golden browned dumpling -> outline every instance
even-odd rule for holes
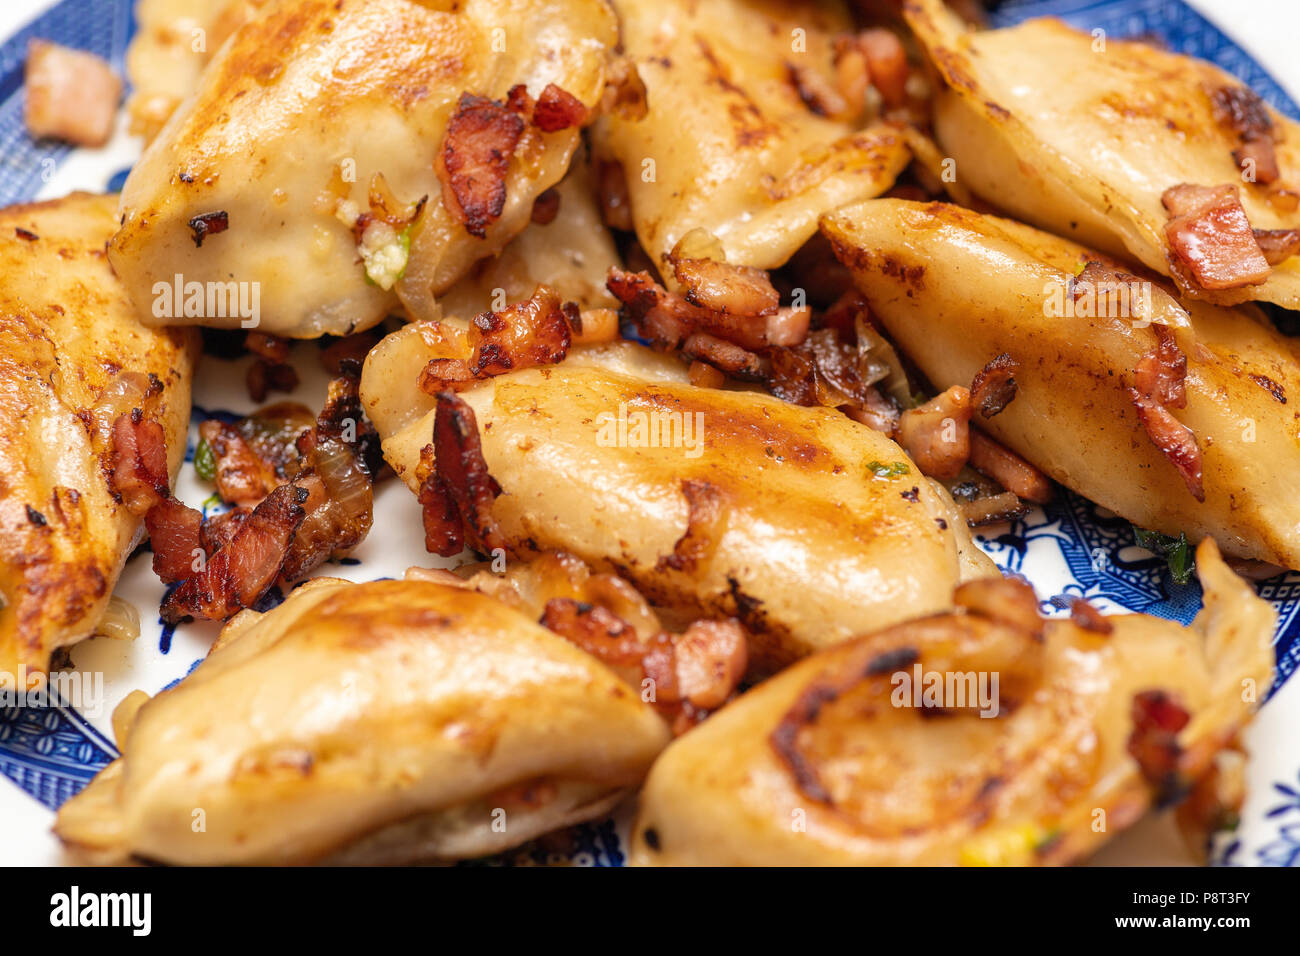
[[[364,583],[318,578],[292,593],[282,606],[264,614],[246,610],[230,622],[208,658],[179,685],[141,704],[143,696],[128,698],[113,718],[123,755],[61,809],[55,831],[69,846],[109,862],[133,857],[179,864],[390,863],[475,857],[518,845],[540,834],[603,814],[640,781],[669,736],[667,727],[635,691],[593,658],[501,602],[467,588],[418,580]]]
[[[630,342],[574,350],[561,365],[506,373],[458,393],[475,414],[487,469],[504,492],[490,507],[507,549],[523,553],[551,549],[568,551],[597,568],[615,568],[651,599],[693,617],[738,616],[752,635],[751,659],[760,671],[770,670],[868,628],[947,606],[955,582],[993,571],[992,563],[974,546],[946,491],[921,475],[894,441],[831,410],[799,407],[762,394],[701,388],[687,384],[681,363]],[[420,453],[433,440],[433,399],[414,386],[435,347],[431,328],[414,323],[378,346],[368,359],[362,381],[363,402],[381,434],[385,458],[414,491],[424,480]]]
[[[960,183],[982,198],[1017,217],[1113,253],[1131,257],[1175,279],[1183,293],[1226,304],[1260,300],[1300,308],[1300,238],[1286,231],[1300,228],[1300,126],[1271,109],[1237,79],[1210,64],[1145,44],[1075,31],[1056,19],[1035,19],[1001,30],[971,31],[939,0],[908,0],[907,18],[946,84],[935,100],[935,131]]]
[[[1229,308],[1191,301],[1185,311],[1165,288],[1075,244],[1025,226],[950,205],[875,199],[828,216],[823,226],[885,330],[937,388],[968,384],[990,360],[1004,353],[1015,362],[1016,397],[995,417],[977,419],[977,425],[1053,478],[1144,528],[1196,538],[1212,536],[1227,553],[1291,568],[1300,568],[1300,445],[1296,444],[1294,403],[1300,394],[1300,351],[1250,306]]]
[[[118,496],[112,481],[115,421],[138,408],[143,429],[155,423],[166,446],[165,461],[158,460],[159,481],[175,475],[184,456],[197,337],[191,330],[151,329],[140,323],[103,250],[115,226],[116,197],[75,194],[64,199],[0,209],[0,543],[0,675],[44,674],[53,651],[90,636],[104,613],[124,561],[143,536],[142,522]]]
[[[266,333],[304,338],[367,328],[401,305],[417,316],[436,315],[434,301],[479,259],[496,253],[529,223],[535,199],[561,179],[603,90],[607,47],[615,41],[614,16],[601,0],[470,1],[452,6],[402,0],[281,0],[242,26],[213,57],[193,98],[175,114],[135,166],[122,193],[123,224],[109,249],[113,264],[148,321],[256,328]],[[228,283],[244,296],[240,307],[179,308],[158,316],[154,285],[178,275],[187,283]]]
[[[834,89],[833,39],[854,26],[844,3],[766,0],[615,0],[625,55],[644,85],[646,110],[610,109],[593,127],[594,158],[623,168],[637,237],[661,271],[671,278],[668,255],[681,238],[697,228],[716,236],[727,263],[768,269],[781,265],[815,232],[818,216],[842,204],[879,195],[889,187],[910,158],[900,130],[882,125],[862,129],[846,118],[819,114],[807,100],[808,88]]]
[[[821,652],[755,688],[676,741],[657,759],[643,792],[630,859],[636,865],[966,865],[1066,863],[1082,857],[1137,819],[1152,802],[1177,798],[1216,772],[1216,757],[1246,722],[1271,681],[1273,610],[1225,566],[1209,540],[1196,553],[1207,605],[1189,628],[1144,615],[1102,616],[1086,607],[1069,619],[1041,620],[1031,589],[1012,580],[971,582],[956,592],[958,611],[909,621]]]

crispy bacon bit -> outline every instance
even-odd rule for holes
[[[971,467],[996,481],[1005,489],[1020,498],[1040,504],[1049,502],[1053,495],[1053,485],[1049,478],[1024,459],[980,431],[971,429],[969,463]]]
[[[692,361],[688,369],[689,382],[696,387],[719,388],[725,384],[726,376],[715,366],[703,361]]]
[[[290,352],[290,344],[286,338],[255,331],[248,333],[245,339],[245,349],[275,364],[281,364],[288,361]]]
[[[438,393],[433,434],[433,466],[421,484],[419,499],[424,510],[427,547],[434,553],[447,557],[457,554],[463,542],[483,554],[506,546],[505,538],[491,514],[493,501],[501,494],[501,487],[490,474],[483,456],[475,414],[468,404],[451,392]]]
[[[776,347],[796,347],[808,338],[811,316],[810,308],[781,307],[767,317],[765,335],[768,345]]]
[[[450,120],[435,170],[442,184],[444,205],[455,220],[462,223],[470,234],[478,238],[486,238],[486,228],[503,213],[506,197],[506,178],[510,160],[524,132],[525,120],[497,101],[465,92],[461,94],[456,112]]]
[[[209,555],[213,554],[229,543],[242,524],[252,512],[250,508],[234,508],[228,511],[213,515],[204,520],[199,530],[200,544],[204,551]]]
[[[1134,757],[1144,778],[1157,792],[1158,805],[1166,805],[1181,795],[1185,788],[1179,771],[1184,751],[1177,738],[1178,733],[1190,722],[1190,714],[1169,694],[1162,690],[1148,690],[1136,694],[1133,700],[1131,716],[1134,725],[1127,744],[1128,753]]]
[[[727,315],[749,316],[770,315],[776,313],[779,303],[779,296],[765,270],[744,266],[739,266],[704,258],[678,258],[673,262],[676,279],[684,288],[684,299],[692,305]]]
[[[520,116],[527,122],[531,122],[536,103],[527,90],[526,83],[513,85],[508,92],[505,104],[506,108]]]
[[[285,363],[273,363],[259,357],[249,365],[246,375],[246,387],[251,400],[258,403],[262,403],[272,391],[291,392],[299,386],[299,376],[292,365]]]
[[[922,406],[904,411],[900,417],[897,440],[924,474],[943,480],[955,478],[967,461],[970,450],[970,434],[969,421],[971,416],[970,393],[964,387],[954,386]]]
[[[870,29],[858,34],[857,43],[865,57],[872,85],[878,90],[885,106],[892,109],[904,105],[907,99],[906,86],[908,69],[906,53],[898,34],[886,29]]]
[[[418,386],[428,394],[436,394],[510,371],[559,362],[566,356],[574,338],[559,294],[545,286],[538,286],[529,299],[508,306],[499,312],[484,311],[472,320],[466,342],[468,359],[444,358],[430,360],[422,373]]]
[[[596,175],[602,218],[607,227],[630,233],[634,228],[630,200],[626,180],[622,166],[617,161],[603,161],[597,164]]]
[[[858,111],[852,109],[840,91],[817,70],[806,65],[788,62],[785,64],[789,81],[808,110],[818,116],[835,118],[848,117]]]
[[[1248,87],[1226,86],[1212,90],[1210,94],[1216,120],[1236,136],[1240,145],[1232,154],[1240,167],[1249,159],[1254,161],[1254,181],[1263,184],[1272,184],[1279,176],[1273,139],[1274,125],[1265,105],[1258,95]]]
[[[1071,621],[1077,626],[1086,630],[1101,634],[1109,634],[1113,632],[1114,628],[1113,624],[1085,599],[1077,597],[1071,597],[1069,603]]]
[[[1202,469],[1202,455],[1191,429],[1179,421],[1162,405],[1131,387],[1128,391],[1134,404],[1139,419],[1149,438],[1177,469],[1188,489],[1198,502],[1205,502]]]
[[[34,242],[39,240],[39,236],[35,233],[21,227],[15,227],[15,234],[18,238],[28,242]]]
[[[113,425],[112,440],[110,486],[130,513],[137,516],[144,516],[152,506],[170,494],[165,433],[158,422],[144,420],[142,411],[138,407],[118,416]]]
[[[679,636],[660,631],[643,640],[639,638],[636,629],[606,607],[561,597],[547,601],[540,623],[602,661],[633,686],[640,687],[648,680],[653,684],[655,709],[673,724],[674,733],[680,734],[704,718],[708,711],[723,705],[734,693],[748,665],[748,649],[745,631],[733,618],[724,621],[702,620],[694,622]]]
[[[1038,600],[1031,585],[1022,579],[1011,577],[997,578],[982,578],[961,583],[954,592],[953,602],[957,607],[999,623],[1015,628],[1041,640],[1045,622],[1039,613]]]
[[[1161,200],[1171,216],[1164,229],[1171,253],[1171,266],[1182,269],[1198,285],[1205,289],[1216,290],[1235,288],[1264,282],[1270,276],[1270,267],[1254,236],[1235,185],[1212,187],[1181,184],[1167,189]]]
[[[123,82],[112,70],[108,62],[96,55],[34,38],[28,43],[24,77],[26,126],[33,140],[49,137],[88,147],[101,147],[110,139]]]
[[[332,376],[347,374],[359,375],[366,355],[380,339],[379,333],[373,329],[338,338],[328,344],[320,352],[319,357],[323,369]]]
[[[188,225],[192,232],[192,236],[196,247],[200,247],[207,236],[225,232],[229,227],[228,215],[226,211],[215,211],[194,217],[188,221]]]
[[[718,487],[703,479],[686,479],[680,485],[688,506],[687,528],[675,544],[671,555],[660,558],[657,566],[693,574],[710,559],[725,531],[728,514],[725,495]]]
[[[1253,234],[1269,266],[1276,265],[1300,252],[1300,229],[1290,229],[1266,230],[1254,229]]]
[[[187,617],[222,620],[257,601],[279,576],[293,537],[306,515],[301,504],[307,500],[308,492],[289,483],[275,489],[241,523],[229,542],[209,558],[202,570],[185,579],[166,596],[161,608],[162,619],[174,624]]]
[[[741,347],[706,333],[693,333],[682,343],[681,352],[684,357],[707,362],[716,368],[743,379],[760,380],[764,377],[763,367],[759,356]]]
[[[153,569],[163,583],[169,584],[187,578],[196,571],[195,560],[200,557],[206,559],[208,552],[203,545],[201,534],[204,519],[202,514],[169,495],[150,508],[144,518],[153,554]]]
[[[274,487],[294,476],[299,455],[296,443],[301,434],[312,427],[314,417],[306,407],[295,403],[279,403],[261,409],[236,423],[227,423],[212,418],[200,424],[199,433],[213,451],[216,464],[215,482],[218,493],[224,501],[243,507],[253,507]]]
[[[554,221],[560,209],[561,195],[555,188],[549,188],[540,194],[535,201],[531,213],[531,222],[540,225],[547,225]]]
[[[1143,355],[1135,366],[1134,383],[1137,391],[1168,408],[1184,408],[1186,404],[1185,382],[1187,370],[1187,358],[1176,343],[1174,333],[1165,326],[1155,325],[1154,329],[1158,342],[1156,349]]]
[[[971,403],[985,419],[992,418],[1001,412],[1017,395],[1017,387],[1014,376],[1019,367],[1018,363],[1006,353],[1001,353],[990,361],[976,374],[970,389]]]
[[[1287,398],[1284,390],[1281,385],[1265,375],[1252,373],[1250,376],[1251,380],[1266,391],[1278,402],[1283,405],[1287,404]]]
[[[580,127],[586,123],[588,118],[588,109],[579,99],[555,84],[550,82],[543,90],[537,100],[533,113],[532,123],[543,132],[551,133],[574,127]]]
[[[610,271],[606,284],[610,292],[624,304],[626,314],[645,337],[661,347],[670,350],[678,348],[686,337],[697,330],[729,341],[751,351],[768,347],[767,326],[763,316],[718,311],[693,304],[684,297],[668,291],[656,283],[648,272],[626,272],[614,266]]]

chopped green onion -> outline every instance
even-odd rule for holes
[[[214,480],[216,472],[216,459],[211,447],[205,439],[200,439],[196,448],[194,456],[194,468],[199,477],[206,481]]]
[[[909,474],[910,469],[907,463],[901,461],[890,463],[884,463],[874,460],[866,464],[867,470],[872,473],[875,477],[889,479]]]
[[[1138,545],[1165,559],[1172,577],[1176,584],[1185,585],[1189,583],[1195,566],[1193,552],[1185,533],[1180,533],[1177,538],[1157,532],[1149,531],[1134,526],[1135,539]]]

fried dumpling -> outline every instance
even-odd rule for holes
[[[142,704],[130,697],[113,717],[123,755],[61,809],[55,831],[69,846],[100,859],[140,858],[179,864],[384,863],[470,858],[513,847],[545,832],[603,814],[637,784],[669,737],[667,727],[634,690],[590,656],[499,601],[469,589],[420,580],[351,582],[316,578],[267,614],[245,610],[229,624],[205,661],[179,685]]]
[[[1300,309],[1300,235],[1290,231],[1300,228],[1300,126],[1272,110],[1238,80],[1210,64],[1147,45],[1078,32],[1055,19],[1034,19],[1006,29],[972,32],[938,0],[908,0],[907,19],[947,86],[935,98],[935,131],[944,150],[954,160],[957,179],[982,198],[1017,217],[1111,253],[1127,255],[1175,279],[1183,293],[1224,304],[1260,300]]]
[[[611,11],[599,0],[565,3],[472,0],[443,9],[406,0],[282,0],[242,26],[213,57],[193,98],[171,118],[130,174],[122,195],[123,224],[109,248],[114,267],[148,320],[258,329],[270,334],[305,338],[365,329],[401,305],[415,316],[436,315],[434,300],[482,257],[493,255],[528,224],[535,199],[561,179],[603,91],[606,55],[617,34]],[[210,305],[158,310],[154,284],[176,278],[201,290],[213,283],[257,293],[256,313]]]
[[[883,124],[859,131],[853,123],[820,115],[801,97],[799,77],[823,87],[834,87],[832,39],[853,29],[843,3],[781,2],[770,0],[615,0],[627,62],[644,85],[645,110],[610,108],[592,128],[595,159],[621,166],[626,181],[635,231],[643,247],[668,276],[668,255],[686,234],[701,229],[719,239],[727,263],[769,269],[783,264],[815,231],[818,216],[838,206],[884,193],[910,159],[901,132]]]
[[[75,194],[55,201],[16,206],[0,211],[0,398],[0,675],[45,674],[53,651],[90,636],[107,607],[123,563],[142,538],[143,526],[113,485],[116,420],[138,408],[140,428],[158,427],[166,449],[165,461],[156,461],[159,482],[174,476],[184,455],[197,336],[192,330],[152,329],[142,325],[104,256],[104,245],[115,227],[116,197]]]
[[[1300,458],[1292,404],[1300,394],[1300,347],[1275,331],[1253,306],[1225,307],[1189,301],[1186,312],[1160,283],[1134,275],[1098,253],[1023,225],[949,205],[874,199],[827,217],[822,226],[886,333],[938,389],[967,384],[992,360],[1005,353],[1015,364],[1016,397],[995,417],[976,417],[975,424],[1053,478],[1143,528],[1199,539],[1210,535],[1231,555],[1300,569]]]
[[[692,617],[737,617],[751,633],[750,659],[758,672],[766,672],[867,628],[947,606],[955,582],[993,571],[991,561],[976,549],[947,492],[921,475],[892,440],[829,409],[799,407],[762,394],[692,387],[680,362],[628,342],[574,349],[562,364],[504,373],[458,392],[473,418],[457,417],[466,444],[481,441],[481,460],[503,492],[489,507],[505,550],[525,554],[548,549],[567,551],[597,568],[617,570],[651,600]],[[430,448],[439,402],[416,387],[421,365],[437,353],[436,338],[417,324],[398,331],[405,339],[379,345],[368,358],[362,380],[363,402],[382,437],[384,456],[411,489],[424,495],[439,453]]]
[[[1068,619],[1042,620],[1031,588],[1013,580],[972,582],[957,589],[957,611],[911,620],[823,651],[756,687],[670,745],[655,763],[642,794],[629,861],[637,865],[1054,865],[1078,860],[1136,820],[1149,805],[1176,800],[1217,773],[1216,758],[1246,723],[1271,682],[1273,611],[1221,561],[1213,542],[1205,541],[1196,556],[1207,604],[1190,627],[1136,613],[1106,617],[1085,606]]]

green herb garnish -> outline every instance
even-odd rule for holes
[[[205,439],[200,439],[196,448],[194,456],[194,468],[199,477],[206,481],[214,480],[216,472],[216,460],[212,449]]]
[[[1181,533],[1177,538],[1157,532],[1149,531],[1134,526],[1135,539],[1138,545],[1165,559],[1172,577],[1176,584],[1185,585],[1189,583],[1195,566],[1193,552],[1185,533]]]
[[[867,463],[867,470],[878,478],[888,479],[902,476],[910,473],[910,468],[906,462],[883,463],[874,460]]]

